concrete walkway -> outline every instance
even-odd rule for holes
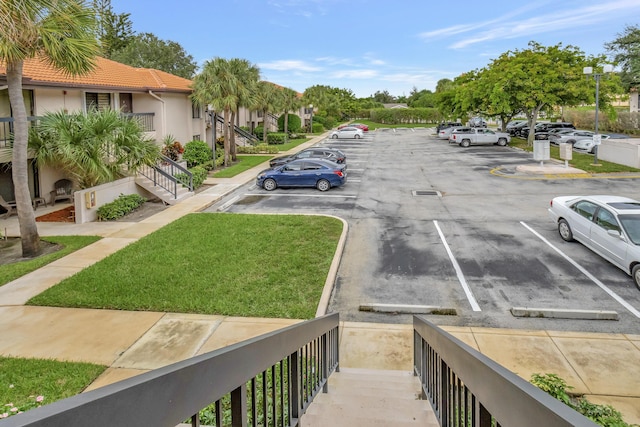
[[[90,362],[109,367],[88,389],[92,389],[108,384],[292,324],[301,320],[249,318],[189,314],[39,307],[25,306],[29,298],[144,236],[189,213],[201,211],[238,187],[254,179],[258,171],[268,166],[264,164],[231,179],[208,179],[207,183],[215,186],[140,222],[70,224],[64,223],[37,223],[41,235],[101,235],[103,239],[6,285],[0,287],[0,322],[3,330],[0,342],[0,355],[4,356]],[[467,327],[443,327],[447,331],[528,381],[532,373],[555,373],[594,403],[610,404],[623,413],[626,422],[640,424],[640,335],[514,330]],[[341,322],[340,348],[341,366],[354,368],[412,370],[412,325]],[[1,221],[0,228],[10,236],[19,236],[16,217]],[[320,141],[324,137],[318,137],[293,151],[301,149]],[[541,171],[524,169],[519,174],[535,174]]]

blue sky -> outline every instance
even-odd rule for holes
[[[408,95],[413,88],[434,90],[439,79],[452,79],[466,71],[483,67],[507,50],[524,49],[531,40],[547,46],[559,44],[576,46],[587,54],[604,54],[604,44],[615,39],[629,25],[640,25],[640,0],[535,0],[523,5],[502,0],[467,1],[388,0],[150,0],[111,0],[115,13],[130,13],[135,33],[150,32],[162,39],[178,42],[200,64],[215,57],[246,59],[259,67],[263,79],[301,92],[313,85],[325,85],[352,90],[357,97],[368,97],[378,91],[387,91],[393,96]]]

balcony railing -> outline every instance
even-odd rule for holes
[[[14,117],[0,117],[0,148],[8,148],[12,146],[14,137],[13,138],[14,128]],[[41,119],[41,117],[35,116],[28,116],[27,119],[30,126],[32,122],[36,122]]]
[[[573,427],[577,426],[598,427],[595,423],[508,370],[420,316],[414,316],[414,369],[421,382],[423,399],[429,399],[441,426],[474,427],[540,427]]]
[[[213,425],[251,426],[295,426],[315,395],[326,389],[328,376],[338,367],[338,333],[339,317],[336,313],[297,324],[233,345],[152,371],[91,391],[19,414],[2,421],[3,427],[29,426],[34,427],[69,427],[89,425],[93,427],[160,426],[173,427],[189,419],[192,426],[200,426],[199,411],[212,405],[214,413]]]

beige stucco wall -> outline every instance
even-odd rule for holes
[[[50,89],[36,88],[34,91],[34,96],[35,116],[41,116],[50,112],[57,112],[64,110],[69,113],[83,111],[84,100],[84,92],[76,89],[64,89],[60,88]]]
[[[128,177],[122,179],[87,189],[81,190],[74,193],[75,217],[78,224],[95,221],[97,220],[97,211],[99,207],[115,200],[121,195],[138,194],[148,199],[155,197],[136,184],[134,177]],[[95,192],[94,196],[95,206],[91,207],[87,206],[87,200],[86,195]]]
[[[598,148],[598,157],[602,160],[624,165],[636,168],[640,168],[640,138],[631,138],[629,139],[611,139],[603,141],[602,143]]]

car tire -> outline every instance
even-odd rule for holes
[[[574,240],[571,228],[568,222],[564,219],[560,219],[558,222],[558,231],[562,239],[568,242],[570,242]]]
[[[272,191],[276,189],[277,188],[277,184],[275,180],[270,178],[267,178],[263,183],[263,188],[267,191]]]
[[[326,179],[322,179],[317,182],[316,187],[318,190],[324,192],[324,191],[328,191],[331,187],[330,183]]]
[[[640,289],[640,264],[636,264],[632,269],[632,276],[634,280],[635,285]]]
[[[507,139],[505,138],[499,138],[497,144],[500,146],[506,146],[507,144]]]
[[[576,141],[577,140],[571,139],[570,139],[566,141],[566,143],[571,144],[573,145]]]
[[[354,134],[354,139],[360,139],[360,137],[357,133],[355,136]]]
[[[466,139],[463,139],[460,143],[459,145],[462,147],[466,147],[465,148],[470,146],[470,140]]]

